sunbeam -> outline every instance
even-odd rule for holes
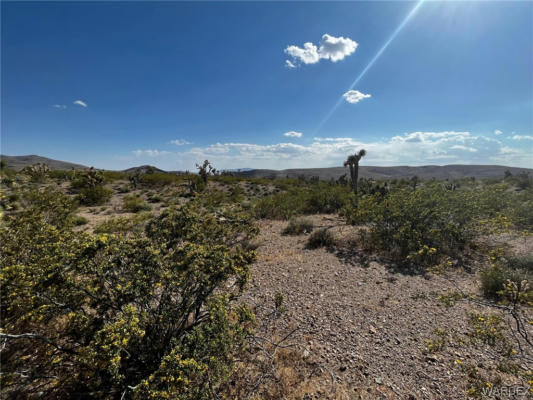
[[[383,53],[400,32],[403,28],[408,22],[415,14],[425,0],[419,0],[400,24],[394,31],[388,40],[382,46],[371,60],[356,78],[346,91],[353,89],[364,76],[366,73]],[[323,126],[331,117],[338,107],[343,103],[344,97],[341,95],[335,105],[331,109],[320,123],[314,132],[315,136]]]

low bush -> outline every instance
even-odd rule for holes
[[[154,193],[150,193],[147,197],[147,201],[150,203],[158,203],[163,201],[162,197],[158,194]]]
[[[330,248],[334,246],[335,242],[334,238],[331,232],[327,229],[321,229],[312,233],[307,241],[306,248],[311,249],[316,249],[322,247]]]
[[[71,218],[71,220],[74,226],[80,226],[85,225],[88,223],[88,219],[82,216],[78,215],[73,215]]]
[[[289,191],[267,196],[255,202],[254,207],[254,213],[257,218],[280,219],[288,219],[294,216],[305,214],[330,213],[336,213],[348,204],[353,197],[352,193],[347,187],[339,185],[329,185],[325,183],[316,183],[296,188],[290,188]]]
[[[156,186],[165,186],[175,184],[183,181],[183,177],[179,175],[172,173],[157,172],[153,173],[140,174],[139,178],[139,183],[143,185],[155,187]]]
[[[299,235],[305,233],[309,233],[313,230],[314,224],[310,219],[304,218],[291,218],[288,225],[284,230],[283,233],[289,235]]]
[[[136,213],[142,211],[147,211],[151,210],[151,206],[145,202],[141,196],[133,194],[124,196],[122,206],[122,210],[128,212]]]
[[[460,191],[448,190],[439,185],[426,184],[415,191],[411,189],[400,189],[392,191],[385,196],[378,194],[362,197],[357,204],[348,207],[343,211],[350,223],[357,224],[367,224],[371,229],[361,237],[367,247],[375,247],[385,250],[390,257],[404,266],[431,267],[445,260],[460,258],[468,248],[475,246],[474,239],[494,227],[489,217],[498,214],[482,206],[479,200],[483,193],[469,190]],[[505,224],[505,220],[499,220],[500,224]]]
[[[80,204],[88,206],[92,206],[105,204],[112,196],[112,191],[104,186],[95,186],[91,187],[85,187],[80,190],[77,196],[77,198]]]
[[[481,289],[484,296],[493,300],[500,301],[512,301],[516,300],[525,303],[533,303],[533,287],[530,286],[533,281],[533,256],[524,256],[518,257],[515,256],[507,258],[502,258],[498,259],[488,267],[483,270],[480,277]]]
[[[128,217],[116,217],[107,219],[100,224],[95,227],[94,233],[121,234],[137,234],[142,232],[148,220],[152,217],[150,213],[139,213],[134,216]]]

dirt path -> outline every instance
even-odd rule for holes
[[[271,314],[276,293],[282,293],[285,297],[284,306],[286,310],[276,321],[280,336],[296,327],[298,329],[291,339],[305,355],[312,354],[324,373],[324,380],[335,379],[332,387],[309,392],[304,398],[360,398],[465,399],[467,390],[474,384],[465,366],[473,365],[477,369],[476,378],[492,382],[497,376],[503,384],[512,385],[521,383],[514,375],[501,373],[496,369],[500,358],[491,347],[467,344],[469,330],[469,314],[473,312],[495,312],[491,308],[477,305],[467,300],[460,300],[448,308],[439,297],[460,290],[466,293],[478,293],[476,275],[463,272],[455,272],[447,277],[431,274],[425,276],[411,276],[390,272],[378,262],[371,261],[366,268],[355,262],[349,262],[324,249],[308,250],[304,248],[308,236],[286,236],[281,234],[287,222],[263,221],[261,225],[261,245],[258,249],[258,261],[252,266],[252,279],[244,299],[254,306],[259,319]],[[338,226],[342,222],[332,216],[313,216],[315,226]],[[349,235],[351,227],[336,227],[331,230],[339,237]],[[435,343],[445,342],[439,351],[428,352],[427,339]]]

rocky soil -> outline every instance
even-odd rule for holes
[[[462,269],[440,274],[406,275],[389,269],[386,264],[370,258],[361,260],[357,251],[350,253],[323,249],[305,250],[308,235],[290,236],[281,234],[287,223],[280,221],[262,221],[258,261],[253,265],[251,282],[243,299],[254,307],[259,322],[263,321],[258,333],[259,338],[273,335],[277,338],[286,338],[283,343],[297,350],[298,360],[278,360],[278,368],[291,368],[290,363],[304,363],[314,377],[292,394],[290,386],[282,395],[287,398],[436,399],[464,399],[474,386],[479,391],[484,388],[518,385],[527,387],[526,371],[533,369],[531,349],[505,358],[496,346],[473,343],[471,336],[470,313],[502,314],[501,310],[486,304],[480,296],[476,267],[467,273]],[[356,239],[356,231],[334,216],[322,215],[312,217],[315,227],[329,227],[339,242]],[[505,334],[516,348],[517,343],[513,335],[513,319],[508,315],[504,318]],[[283,313],[273,313],[276,294],[284,295]],[[506,364],[518,366],[519,373],[500,372]],[[533,241],[521,243],[521,252],[533,251]],[[255,393],[266,398],[269,391],[258,383]],[[452,297],[461,293],[468,296],[447,302],[438,296]],[[274,374],[277,384],[282,384],[279,374]],[[530,324],[529,335],[533,336]]]

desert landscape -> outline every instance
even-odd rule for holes
[[[0,400],[385,400],[533,399],[533,18],[533,2],[516,0],[313,1],[51,0],[0,1]]]
[[[450,180],[404,178],[384,180],[360,179],[356,197],[351,182],[298,178],[250,178],[227,172],[212,172],[209,162],[199,166],[199,174],[176,174],[143,168],[122,172],[90,169],[52,170],[44,163],[13,170],[3,163],[2,295],[5,347],[3,351],[3,393],[9,398],[32,393],[52,399],[65,391],[94,391],[86,383],[63,375],[63,362],[80,369],[77,374],[108,375],[117,367],[123,377],[111,385],[126,394],[143,397],[142,382],[128,373],[128,360],[143,342],[132,345],[126,331],[117,334],[129,345],[119,346],[108,356],[100,355],[92,368],[82,360],[84,352],[107,346],[89,338],[81,342],[74,328],[91,308],[91,296],[105,296],[121,304],[122,278],[130,285],[143,285],[129,270],[123,271],[124,277],[109,277],[104,257],[96,256],[104,270],[82,268],[74,274],[104,285],[88,298],[74,296],[72,305],[63,305],[62,290],[89,290],[55,274],[53,287],[41,263],[50,245],[57,249],[50,256],[58,258],[62,240],[95,242],[117,251],[133,240],[155,240],[153,226],[175,245],[210,243],[228,222],[232,233],[224,236],[229,254],[237,251],[247,262],[218,281],[215,292],[232,294],[226,306],[231,314],[244,305],[253,316],[242,336],[232,336],[233,346],[226,349],[229,369],[208,392],[220,398],[311,399],[466,398],[511,393],[514,399],[531,395],[532,328],[531,291],[533,182],[529,171],[482,179],[467,177]],[[142,286],[129,293],[127,303],[138,304],[134,296],[148,296],[150,303],[164,301],[160,290],[171,282],[160,281],[143,295]],[[205,378],[192,374],[197,384],[181,386],[176,382],[170,392],[191,395]],[[157,310],[145,303],[144,324],[154,324]],[[92,319],[93,329],[111,329],[123,311],[103,325]],[[52,237],[26,236],[36,228],[54,230]],[[46,341],[22,336],[25,331],[38,332]],[[152,385],[154,374],[145,383],[153,393],[161,383]],[[185,279],[186,270],[180,270],[174,286]],[[16,372],[23,365],[32,372],[21,375]],[[176,229],[193,229],[180,238]],[[42,377],[45,370],[59,378]],[[14,250],[25,242],[25,253]],[[206,323],[199,318],[197,330]],[[387,205],[392,200],[399,211]],[[195,214],[204,216],[194,223]],[[239,217],[236,227],[230,222]]]

